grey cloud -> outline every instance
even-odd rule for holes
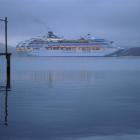
[[[59,34],[68,37],[77,37],[85,34],[89,32],[96,36],[105,38],[112,39],[120,44],[125,45],[129,44],[132,45],[134,44],[139,46],[140,42],[139,40],[140,36],[140,18],[139,20],[140,12],[140,1],[138,0],[79,0],[21,0],[23,1],[15,0],[0,0],[0,16],[8,16],[9,22],[9,34],[11,43],[15,44],[21,40],[29,38],[33,36],[42,35],[46,33],[50,29],[55,31]]]

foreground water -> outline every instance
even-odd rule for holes
[[[119,140],[140,140],[140,57],[106,58],[85,58],[87,57],[79,58],[62,58],[54,57],[50,58],[46,57],[12,57],[12,88],[10,92],[9,90],[7,96],[5,96],[5,91],[0,91],[0,140],[75,140]],[[3,125],[6,121],[8,125]]]

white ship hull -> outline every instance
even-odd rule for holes
[[[118,49],[120,48],[106,48],[108,49],[100,50],[84,51],[70,51],[54,50],[36,50],[26,53],[30,56],[38,56],[42,57],[40,56],[44,57],[42,56],[53,57],[102,57],[110,55],[120,50]]]
[[[112,41],[109,41],[105,39],[101,39],[91,38],[89,34],[88,35],[87,37],[83,38],[83,37],[79,39],[75,40],[70,40],[61,38],[56,36],[53,32],[49,31],[47,36],[39,38],[34,38],[30,40],[25,41],[18,44],[16,50],[19,52],[25,52],[30,56],[38,56],[57,57],[102,57],[111,55],[120,50],[122,48],[116,47],[112,43]]]

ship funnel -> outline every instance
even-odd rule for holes
[[[91,40],[95,40],[95,37],[91,36],[91,34],[87,34],[86,39]]]

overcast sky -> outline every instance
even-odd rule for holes
[[[66,38],[78,38],[79,36],[83,36],[88,33],[90,33],[94,36],[98,38],[104,38],[115,41],[118,45],[129,45],[138,46],[140,43],[140,0],[0,0],[0,17],[4,17],[7,16],[9,21],[8,26],[9,40],[9,44],[14,45],[23,40],[42,35],[46,34],[48,30],[51,30],[58,34],[58,35],[63,36]],[[0,25],[0,41],[1,43],[3,30],[2,25]]]

